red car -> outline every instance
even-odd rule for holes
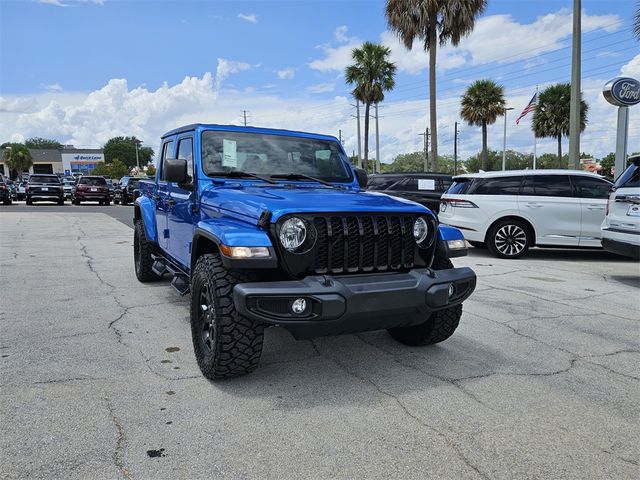
[[[111,201],[111,197],[107,183],[104,177],[98,176],[87,176],[83,175],[78,180],[72,192],[72,200],[75,205],[79,205],[84,201],[97,201],[101,205],[109,205]]]

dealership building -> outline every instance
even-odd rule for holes
[[[100,163],[104,163],[104,154],[102,149],[78,149],[71,146],[65,146],[62,150],[50,149],[30,149],[33,162],[33,166],[29,169],[29,174],[57,174],[70,175],[73,173],[90,173]],[[0,158],[0,174],[10,176],[9,167],[3,162],[4,154]]]

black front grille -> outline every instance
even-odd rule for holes
[[[375,215],[371,216],[314,216],[313,223],[317,232],[316,246],[313,250],[315,257],[313,269],[316,273],[339,273],[410,268],[414,266],[415,244],[413,237],[414,216],[392,215]]]

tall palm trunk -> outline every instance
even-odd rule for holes
[[[430,107],[430,123],[431,147],[430,151],[431,155],[431,171],[436,172],[438,168],[437,128],[436,105],[436,63],[437,33],[436,15],[431,15],[429,28],[431,34],[429,38],[429,85]]]
[[[487,123],[483,119],[482,126],[482,143],[481,162],[481,166],[482,170],[486,171],[487,169],[488,158],[487,145]]]
[[[561,142],[562,138],[562,135],[558,135],[558,168],[563,168],[562,163],[562,146]]]
[[[369,173],[368,166],[368,161],[369,129],[369,122],[370,102],[365,102],[365,110],[364,133],[364,168],[367,173]]]

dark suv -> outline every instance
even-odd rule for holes
[[[0,174],[0,201],[5,205],[11,205],[12,201],[10,188],[9,187],[4,176]]]
[[[411,200],[427,207],[435,213],[439,212],[440,199],[443,193],[448,189],[452,182],[452,176],[447,174],[437,173],[385,173],[370,176],[367,186],[367,190],[376,191],[381,191],[390,195]]]
[[[138,189],[139,187],[140,178],[136,178],[125,176],[120,179],[120,182],[115,185],[114,196],[114,203],[117,204],[127,205],[129,203],[133,202],[135,199],[134,191]]]
[[[59,206],[64,204],[64,195],[63,186],[58,176],[51,174],[34,174],[29,176],[29,179],[25,189],[26,200],[26,204],[29,205],[36,201],[50,201],[57,202]]]
[[[98,176],[86,176],[84,175],[79,178],[72,192],[72,200],[75,205],[79,205],[84,201],[97,201],[101,205],[110,205],[111,197],[107,183],[104,177]]]

